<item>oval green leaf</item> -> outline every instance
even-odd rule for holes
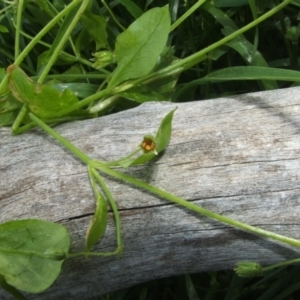
[[[129,79],[141,77],[146,75],[155,67],[156,63],[166,44],[170,28],[170,16],[168,6],[165,6],[161,8],[153,8],[145,13],[128,27],[129,28],[118,36],[116,41],[115,52],[118,63],[117,67],[113,73],[109,83],[109,87],[114,87],[120,83]]]
[[[94,215],[90,223],[86,236],[86,252],[90,252],[92,248],[104,234],[107,226],[107,203],[104,197],[99,193],[97,193],[96,198],[96,210]]]
[[[62,264],[64,259],[61,254],[60,259],[49,257],[49,252],[62,253],[66,255],[69,251],[70,243],[70,239],[67,230],[64,226],[54,223],[46,221],[34,219],[11,221],[0,225],[0,273],[8,284],[16,288],[27,292],[36,293],[42,292],[46,289],[53,283],[60,273]]]

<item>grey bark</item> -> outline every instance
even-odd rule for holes
[[[163,116],[175,107],[172,140],[166,151],[152,163],[126,171],[131,175],[220,214],[294,238],[300,238],[299,224],[300,194],[300,104],[299,87],[217,99],[184,103],[148,103],[124,112],[99,118],[60,125],[55,129],[92,158],[102,160],[114,160],[131,152],[141,141],[144,134],[150,133],[154,134]],[[117,257],[97,258],[75,258],[66,261],[61,275],[50,289],[39,295],[30,295],[29,299],[96,299],[101,295],[153,279],[179,274],[217,270],[232,269],[236,262],[246,260],[257,261],[264,265],[298,257],[300,250],[255,236],[201,216],[127,184],[105,177],[117,202],[121,217],[124,251],[121,260]],[[68,227],[72,240],[72,251],[83,251],[85,232],[95,209],[94,199],[87,174],[86,166],[40,129],[13,138],[8,128],[0,128],[0,175],[0,223],[15,219],[40,218],[60,223]],[[116,246],[113,217],[110,211],[108,228],[104,238],[95,246],[96,251],[113,251]],[[0,299],[10,299],[4,292],[0,292]]]

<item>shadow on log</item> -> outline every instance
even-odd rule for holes
[[[300,104],[299,87],[217,99],[179,104],[169,103],[148,103],[124,112],[95,119],[64,124],[55,129],[92,158],[102,160],[114,160],[131,152],[141,141],[144,134],[155,133],[162,118],[176,106],[171,143],[165,152],[152,163],[126,171],[131,175],[220,214],[294,238],[300,238],[299,223],[300,195]],[[133,187],[106,177],[107,182],[117,202],[121,217],[124,251],[121,260],[117,257],[99,258],[74,258],[66,261],[61,275],[51,288],[41,295],[30,295],[28,299],[96,299],[101,295],[153,279],[186,273],[232,269],[237,261],[249,260],[269,264],[298,257],[299,250],[260,238],[198,215]],[[72,241],[71,251],[83,251],[85,232],[95,209],[94,198],[85,166],[43,131],[36,130],[13,138],[8,128],[0,128],[0,163],[1,176],[0,187],[0,223],[15,219],[38,218],[64,224],[69,230]],[[113,216],[110,212],[108,228],[104,238],[95,246],[95,251],[112,251],[116,246]],[[0,299],[11,299],[4,292],[0,292]]]

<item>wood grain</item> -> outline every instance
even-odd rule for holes
[[[125,172],[213,211],[259,227],[295,238],[300,238],[299,224],[300,200],[300,104],[299,87],[217,99],[179,104],[169,103],[147,103],[129,111],[95,119],[64,124],[55,129],[94,159],[113,160],[131,152],[141,141],[144,134],[155,133],[162,117],[172,109],[178,107],[174,117],[172,139],[166,151],[152,163]],[[61,276],[50,289],[41,295],[30,295],[28,299],[96,299],[100,295],[156,278],[186,273],[231,269],[237,261],[252,260],[265,264],[298,257],[299,250],[251,235],[198,215],[129,185],[106,177],[107,182],[118,204],[121,216],[124,251],[122,258],[113,257],[103,258],[77,258],[66,261]],[[14,219],[39,218],[54,221],[65,225],[69,230],[72,240],[72,251],[81,251],[84,247],[85,232],[95,208],[93,196],[85,166],[44,132],[37,130],[15,137],[11,136],[9,128],[0,128],[0,135],[0,212],[0,223]],[[114,250],[116,245],[113,219],[110,212],[108,229],[103,239],[95,247],[97,251]],[[0,299],[10,299],[4,292],[0,292]]]

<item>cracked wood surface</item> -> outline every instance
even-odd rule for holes
[[[166,151],[151,164],[130,169],[128,173],[143,180],[213,211],[259,227],[295,238],[300,238],[299,224],[300,200],[300,101],[299,88],[285,89],[189,103],[148,103],[131,110],[100,118],[64,124],[55,128],[59,132],[92,158],[102,160],[113,160],[131,152],[141,141],[144,134],[155,133],[162,117],[172,109],[178,107],[174,115],[172,139]],[[129,185],[105,177],[117,202],[121,217],[124,251],[121,259],[116,257],[98,258],[74,258],[65,262],[62,274],[50,289],[39,295],[30,295],[28,299],[96,299],[100,295],[156,278],[186,273],[227,269],[232,269],[237,261],[252,260],[265,264],[269,264],[298,257],[299,250],[260,238],[198,215]],[[40,129],[13,138],[8,128],[0,128],[0,175],[0,223],[14,219],[39,218],[64,224],[69,230],[72,241],[72,251],[83,251],[85,232],[95,209],[94,199],[85,167],[81,162]],[[113,219],[110,212],[108,228],[104,238],[95,246],[96,251],[113,251],[116,245]],[[10,299],[4,292],[0,292],[0,299]]]

